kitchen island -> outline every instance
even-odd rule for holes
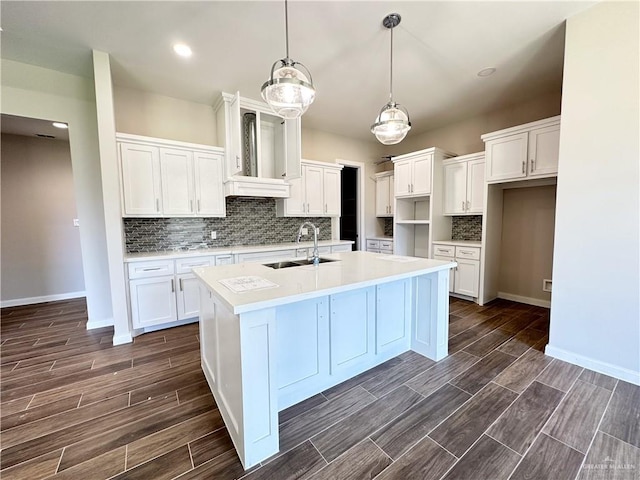
[[[202,368],[242,463],[248,469],[279,451],[278,412],[411,349],[433,360],[439,360],[447,355],[449,270],[456,263],[365,252],[350,252],[323,256],[327,261],[317,265],[294,266],[276,269],[255,263],[193,269],[200,282],[200,335]]]

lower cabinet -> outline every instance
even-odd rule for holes
[[[129,281],[132,322],[134,328],[140,328],[167,323],[177,320],[176,309],[175,280],[173,275],[168,276],[134,279]]]
[[[458,265],[450,272],[450,279],[449,292],[470,297],[477,298],[479,291],[480,261],[480,248],[461,245],[441,244],[433,243],[434,260],[455,261]]]
[[[393,240],[369,239],[367,239],[366,246],[368,252],[386,254],[393,254]]]

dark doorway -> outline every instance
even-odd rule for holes
[[[341,208],[340,231],[340,240],[351,240],[355,242],[352,247],[353,251],[358,249],[358,179],[358,168],[345,166],[341,173]]]

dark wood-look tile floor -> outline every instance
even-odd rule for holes
[[[450,303],[450,356],[436,364],[410,351],[280,413],[281,453],[249,471],[243,470],[201,371],[197,323],[142,335],[131,344],[113,347],[110,327],[87,331],[85,301],[74,300],[3,309],[1,313],[0,412],[0,475],[3,479],[240,479],[422,480],[551,479],[640,479],[640,387],[548,357],[542,353],[548,334],[548,309],[499,300],[484,307],[453,298]]]

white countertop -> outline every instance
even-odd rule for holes
[[[457,240],[433,240],[433,244],[460,246],[475,247],[481,247],[481,241]]]
[[[317,266],[309,265],[274,270],[259,263],[246,263],[222,266],[193,268],[193,271],[235,315],[261,309],[375,285],[381,283],[427,274],[455,267],[455,262],[389,255],[358,251],[323,255],[324,258],[333,258],[340,261],[324,263]],[[220,283],[220,281],[245,276],[255,276],[277,285],[277,287],[249,291],[242,293],[235,293]]]
[[[233,246],[214,248],[208,248],[180,251],[148,252],[134,253],[126,255],[124,261],[129,262],[172,259],[191,257],[234,254],[284,250],[300,248],[313,248],[313,241],[296,243],[292,242],[278,244],[260,245]],[[353,241],[343,240],[327,240],[318,242],[318,247],[327,246],[333,246],[347,244],[353,244]]]

